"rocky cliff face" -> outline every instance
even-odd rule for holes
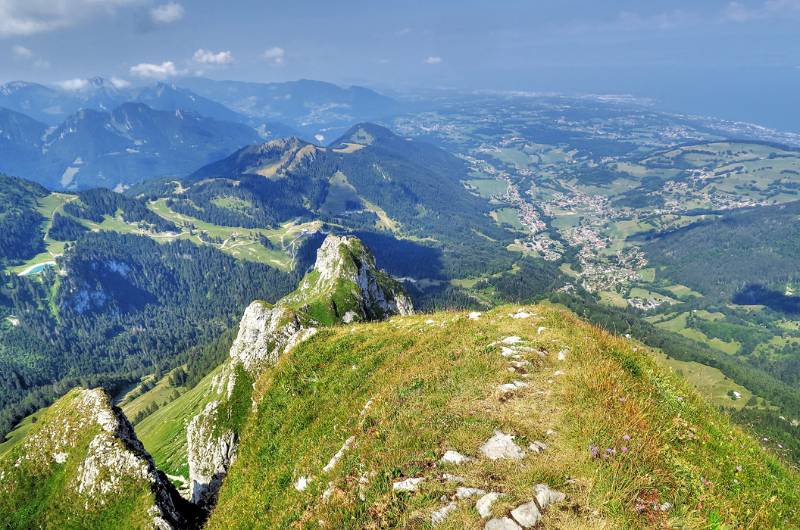
[[[216,423],[220,402],[216,400],[208,404],[202,412],[193,418],[187,429],[188,453],[188,462],[190,470],[191,488],[191,501],[201,506],[213,504],[214,495],[219,488],[230,464],[235,458],[236,444],[235,433],[230,429],[215,432]]]
[[[238,334],[231,348],[230,353],[231,360],[235,363],[239,363],[248,371],[254,371],[262,363],[273,364],[284,349],[289,348],[298,341],[307,329],[293,310],[279,306],[273,307],[264,302],[256,301],[247,308],[240,323]]]
[[[236,454],[238,427],[252,407],[252,384],[264,369],[275,364],[279,357],[316,333],[318,326],[381,319],[394,314],[406,315],[413,312],[411,301],[403,291],[401,285],[377,267],[374,257],[358,238],[329,235],[319,250],[314,268],[303,280],[298,290],[282,299],[274,307],[262,301],[254,301],[244,313],[237,336],[231,348],[229,359],[212,385],[218,397],[190,422],[187,432],[187,440],[192,502],[207,507],[213,505],[216,494]]]
[[[65,526],[91,527],[108,512],[132,521],[140,521],[146,527],[162,529],[185,528],[190,524],[176,505],[180,498],[175,489],[163,475],[157,471],[152,459],[137,438],[131,425],[120,411],[112,406],[108,395],[102,390],[75,389],[53,405],[20,446],[15,449],[10,458],[0,464],[0,513],[4,513],[4,503],[9,502],[17,511],[10,526],[25,527],[30,524],[63,522]]]

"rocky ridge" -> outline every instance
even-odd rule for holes
[[[204,507],[213,506],[217,492],[230,466],[236,457],[238,431],[245,416],[255,405],[252,396],[253,381],[268,367],[274,365],[281,356],[315,334],[318,326],[382,319],[394,314],[405,315],[413,313],[413,306],[399,283],[377,267],[374,256],[356,237],[328,235],[318,251],[314,268],[305,277],[296,291],[286,296],[273,306],[263,301],[255,301],[246,310],[240,323],[239,332],[231,347],[229,359],[211,385],[217,397],[189,422],[187,433],[189,473],[192,502]]]
[[[36,513],[14,515],[18,517],[33,517],[29,523],[47,522],[46,526],[71,525],[92,525],[94,521],[102,520],[105,513],[125,513],[130,520],[140,520],[144,527],[163,529],[184,528],[189,525],[176,490],[161,472],[157,470],[150,456],[136,437],[132,426],[121,412],[112,406],[109,396],[101,389],[75,389],[53,405],[42,420],[0,468],[0,513],[12,514],[3,510],[14,506],[15,500],[46,497],[47,501],[39,504]],[[22,520],[18,526],[26,526]]]

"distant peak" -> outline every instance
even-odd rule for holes
[[[308,146],[313,146],[313,145],[297,137],[292,136],[292,137],[273,139],[263,143],[254,145],[244,149],[251,153],[255,153],[261,155],[273,153],[296,152]]]
[[[377,141],[398,137],[390,129],[370,122],[365,122],[353,126],[338,140],[334,143],[354,143],[368,146],[373,144]]]

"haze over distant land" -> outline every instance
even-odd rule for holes
[[[661,109],[749,121],[786,130],[800,131],[800,68],[800,40],[796,36],[800,15],[800,2],[795,0],[671,1],[593,3],[575,0],[529,2],[513,0],[497,4],[484,1],[411,1],[395,4],[355,1],[332,3],[318,1],[286,2],[243,0],[232,6],[208,0],[185,2],[142,0],[65,0],[54,6],[22,0],[0,2],[0,81],[23,80],[54,83],[79,91],[93,75],[113,76],[120,86],[143,80],[169,81],[200,74],[210,78],[273,81],[309,78],[409,91],[425,87],[630,94],[654,99]]]

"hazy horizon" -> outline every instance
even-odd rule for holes
[[[660,109],[748,121],[788,131],[800,131],[800,111],[796,110],[800,83],[800,43],[795,35],[800,19],[799,0],[711,1],[699,6],[687,1],[617,2],[612,6],[577,0],[536,2],[509,1],[499,5],[482,1],[448,2],[409,2],[399,6],[357,1],[334,4],[307,1],[290,3],[241,1],[232,6],[208,1],[98,0],[0,0],[0,81],[24,80],[79,88],[82,80],[99,74],[124,82],[160,80],[180,82],[181,77],[199,75],[215,79],[269,82],[304,78],[369,86],[385,91],[412,91],[429,88],[482,89],[624,94],[655,100]]]

